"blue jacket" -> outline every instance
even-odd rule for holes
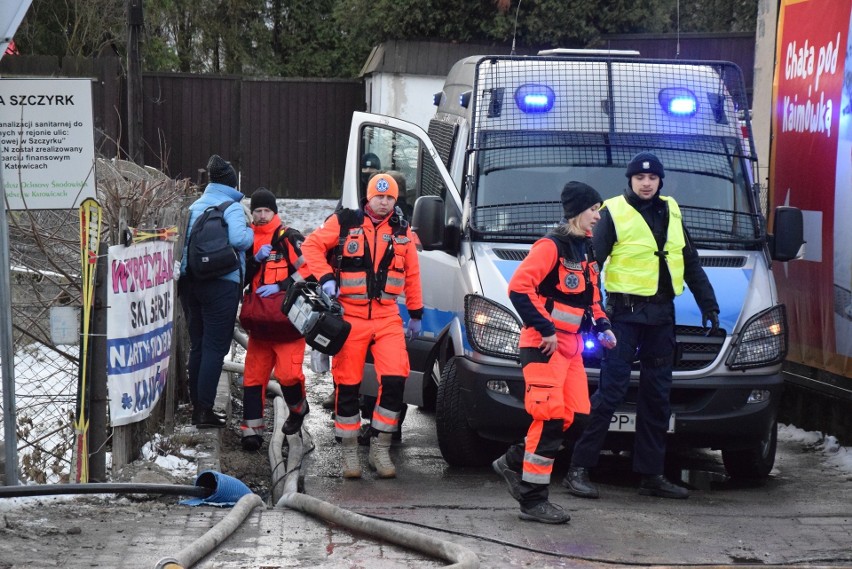
[[[188,237],[197,218],[209,207],[218,205],[226,201],[231,200],[235,202],[224,211],[224,218],[228,225],[229,242],[238,252],[240,259],[243,277],[245,273],[245,251],[252,247],[254,239],[254,233],[247,223],[241,201],[245,196],[234,188],[219,183],[209,183],[206,187],[204,192],[189,208],[190,213],[185,244],[183,250],[180,272],[182,276],[186,275],[187,269],[187,249]],[[240,283],[240,271],[234,271],[218,278]]]

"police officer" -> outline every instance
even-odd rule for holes
[[[714,292],[682,221],[680,210],[674,199],[659,194],[665,173],[663,165],[654,153],[642,152],[633,157],[627,167],[628,189],[621,195],[605,201],[600,222],[595,226],[593,244],[597,260],[605,261],[603,285],[606,291],[606,308],[618,343],[614,349],[604,355],[598,389],[591,398],[591,412],[587,426],[575,445],[570,469],[562,484],[575,496],[597,499],[599,490],[589,480],[589,469],[596,466],[614,412],[624,398],[629,386],[632,362],[638,357],[640,366],[633,462],[633,470],[641,475],[639,494],[671,498],[688,498],[688,490],[669,481],[663,475],[667,431],[671,414],[669,397],[671,385],[675,342],[674,297],[681,294],[686,282],[700,307],[704,326],[709,322],[709,334],[717,333],[719,309]]]

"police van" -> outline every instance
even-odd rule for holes
[[[774,235],[768,232],[765,201],[756,180],[757,164],[742,73],[733,63],[649,60],[614,52],[581,55],[557,50],[535,56],[473,56],[454,64],[440,93],[433,95],[437,110],[426,131],[401,119],[364,113],[354,113],[342,198],[343,206],[357,208],[365,193],[358,160],[368,152],[379,156],[383,169],[399,171],[405,179],[398,203],[417,233],[425,308],[422,336],[408,343],[413,368],[406,387],[407,402],[434,409],[440,451],[449,465],[483,466],[524,435],[530,420],[524,409],[524,383],[519,362],[518,338],[521,324],[508,298],[507,283],[535,240],[556,227],[561,217],[560,191],[567,181],[576,180],[594,186],[606,200],[626,189],[625,167],[632,156],[644,150],[655,153],[667,169],[663,194],[674,197],[719,301],[720,332],[706,337],[699,310],[688,289],[676,299],[676,346],[669,444],[719,449],[731,477],[760,478],[770,473],[776,453],[777,415],[783,384],[780,367],[787,351],[787,320],[772,277],[772,267],[797,257],[803,242],[801,211],[783,206],[772,212]],[[638,376],[637,361],[627,398],[614,417],[607,443],[609,449],[632,448]],[[592,393],[598,380],[602,348],[589,336],[584,355]]]

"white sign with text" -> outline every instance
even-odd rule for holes
[[[148,416],[165,388],[168,372],[172,340],[174,300],[173,296],[174,244],[167,241],[152,241],[128,246],[118,245],[109,247],[107,295],[107,378],[111,426],[118,426],[140,421]]]
[[[87,197],[95,198],[95,161],[91,79],[19,79],[1,78],[0,83],[0,154],[2,158],[2,181],[10,210],[37,209],[74,209]]]

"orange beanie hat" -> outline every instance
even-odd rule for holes
[[[399,191],[398,185],[395,179],[388,174],[382,173],[374,176],[369,180],[367,188],[367,200],[371,199],[376,196],[381,195],[387,195],[397,200]]]

